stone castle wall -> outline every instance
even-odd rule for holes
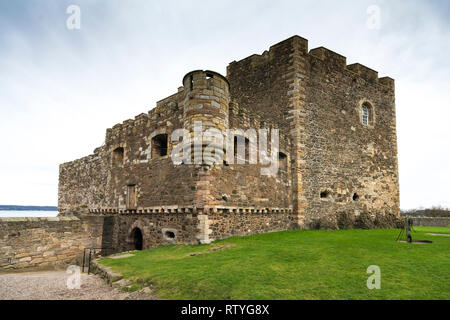
[[[143,239],[143,250],[157,247],[159,245],[184,244],[194,244],[198,243],[197,235],[198,233],[198,215],[191,213],[158,213],[156,214],[123,214],[105,217],[105,226],[109,226],[104,229],[102,247],[110,248],[115,252],[119,252],[135,250],[135,244],[133,236],[133,230],[137,228],[141,230]],[[167,236],[167,231],[172,232],[174,237]]]
[[[270,47],[270,51],[266,51],[261,55],[254,55],[239,61],[230,63],[227,69],[227,76],[231,85],[230,89],[232,100],[236,102],[241,108],[245,108],[262,119],[273,123],[273,127],[279,129],[282,135],[289,137],[288,174],[291,180],[287,196],[293,208],[293,215],[298,226],[303,226],[300,218],[305,202],[302,195],[301,174],[304,169],[300,156],[304,149],[300,137],[303,126],[300,122],[301,97],[305,94],[297,84],[303,79],[303,65],[297,64],[295,60],[298,54],[307,47],[300,37],[293,37]]]
[[[103,217],[86,217],[82,220],[75,217],[58,217],[56,218],[0,218],[0,271],[13,270],[27,268],[46,268],[54,265],[71,263],[75,263],[79,264],[82,257],[84,248],[91,247],[99,247],[101,244],[103,225]]]
[[[391,78],[378,78],[378,73],[360,64],[346,65],[346,58],[323,47],[309,50],[307,40],[294,36],[271,47],[261,55],[254,55],[228,65],[226,78],[214,72],[198,70],[188,73],[177,93],[158,102],[156,108],[106,130],[105,144],[88,157],[60,166],[59,208],[62,215],[100,215],[106,217],[102,243],[119,251],[133,248],[132,232],[138,223],[143,231],[144,248],[149,248],[159,244],[207,242],[224,237],[297,228],[325,228],[389,226],[399,214],[399,198],[394,84]],[[196,121],[201,121],[204,129],[278,129],[280,133],[280,155],[286,163],[275,176],[261,176],[261,164],[196,164],[173,164],[170,154],[179,141],[169,141],[173,131],[182,128],[191,130]],[[166,154],[158,156],[153,147],[159,143],[153,140],[163,134],[168,138]],[[362,104],[370,105],[370,120],[367,125],[362,123]],[[210,141],[202,140],[200,146],[203,150]],[[167,239],[167,230],[176,237]]]
[[[170,154],[176,142],[169,141],[173,130],[181,128],[191,128],[195,121],[202,121],[204,128],[213,127],[221,130],[232,129],[254,129],[276,127],[268,120],[263,120],[256,114],[235,104],[228,108],[228,84],[225,78],[213,72],[195,71],[186,75],[184,79],[184,87],[180,88],[178,93],[159,102],[157,107],[148,114],[141,114],[134,120],[128,120],[107,130],[105,145],[95,150],[93,155],[60,166],[59,203],[58,209],[63,215],[71,213],[80,214],[118,214],[128,212],[127,203],[127,186],[136,185],[137,204],[134,211],[142,213],[165,212],[165,210],[189,211],[195,208],[207,208],[224,206],[246,208],[290,208],[289,191],[291,180],[287,170],[274,177],[265,177],[260,174],[261,165],[218,165],[206,170],[201,166],[193,164],[175,165],[172,161]],[[152,155],[152,138],[159,134],[165,134],[169,137],[167,155],[162,157]],[[124,152],[123,164],[118,166],[113,165],[113,151],[117,148],[123,148]],[[281,133],[281,149],[289,156],[290,144],[287,135]]]
[[[221,212],[208,215],[210,235],[208,236],[212,239],[220,239],[235,236],[242,236],[246,235],[289,230],[294,228],[295,226],[291,216],[291,211],[287,210],[271,211],[248,213],[234,212],[232,210],[228,212]]]
[[[137,228],[142,231],[143,241],[142,249],[150,249],[162,245],[187,244],[209,243],[215,240],[236,236],[293,229],[290,210],[276,209],[269,210],[261,209],[244,209],[220,208],[215,211],[207,212],[185,213],[130,214],[124,214],[112,216],[106,216],[103,230],[102,247],[113,250],[107,252],[119,252],[135,250],[135,244],[132,231]],[[168,232],[172,233],[169,237]]]
[[[289,217],[292,212],[289,189],[292,182],[286,167],[273,177],[261,176],[261,165],[241,165],[233,163],[208,167],[192,164],[175,165],[169,155],[177,143],[169,140],[174,129],[191,128],[195,121],[201,121],[204,128],[210,127],[222,130],[231,129],[246,129],[275,128],[274,122],[262,118],[245,108],[240,108],[237,103],[229,103],[228,81],[214,72],[196,71],[186,75],[178,93],[160,101],[155,109],[107,130],[105,145],[95,150],[93,155],[60,166],[59,209],[62,215],[98,215],[105,219],[102,237],[102,247],[118,252],[135,248],[133,230],[138,227],[143,233],[143,248],[151,248],[161,244],[194,243],[208,243],[213,240],[236,235],[240,235],[267,230],[286,230],[293,227]],[[154,155],[152,151],[152,137],[164,133],[169,137],[167,155],[163,156]],[[129,208],[127,202],[127,189],[131,184],[136,187],[136,208]],[[281,133],[281,151],[290,156],[290,142],[288,136]],[[235,223],[218,226],[218,213],[228,213]],[[119,165],[114,164],[114,151],[118,148],[123,148],[123,159]],[[165,234],[167,230],[174,233],[175,238],[168,238]],[[265,225],[270,220],[274,225]],[[207,215],[215,216],[212,221]]]
[[[310,50],[307,61],[306,99],[303,107],[305,128],[303,144],[306,151],[303,156],[304,161],[303,188],[307,204],[305,210],[306,224],[316,224],[329,212],[339,213],[344,212],[358,216],[362,212],[371,213],[375,219],[376,212],[399,215],[399,194],[394,86],[393,80],[388,78],[378,78],[378,73],[359,64],[347,65],[344,57],[324,48]],[[362,106],[365,102],[370,105],[372,118],[367,126],[361,122]],[[319,197],[322,192],[327,192],[326,198]]]
[[[361,212],[369,212],[375,221],[377,213],[399,215],[399,197],[394,82],[391,78],[378,78],[378,73],[360,64],[346,65],[346,58],[322,47],[308,51],[308,40],[295,36],[271,47],[269,51],[230,64],[227,69],[232,100],[261,116],[276,123],[282,132],[291,137],[290,175],[292,180],[291,199],[298,226],[306,228],[320,227],[321,220],[325,220],[327,227],[338,227],[337,222],[331,224],[329,219],[344,214],[352,215],[354,221]],[[370,103],[373,118],[368,125],[363,125],[361,117],[362,103]]]
[[[60,165],[58,202],[59,218],[49,219],[0,220],[0,268],[39,267],[68,261],[82,256],[83,248],[98,246],[117,252],[136,249],[136,229],[142,233],[142,249],[148,249],[160,245],[206,243],[226,237],[300,228],[396,227],[399,212],[399,196],[394,81],[389,78],[378,78],[377,72],[359,64],[347,65],[346,58],[323,47],[308,50],[308,40],[295,36],[270,47],[262,55],[253,55],[240,61],[229,63],[226,77],[211,71],[196,70],[185,75],[178,92],[158,102],[155,109],[107,129],[104,143],[92,155]],[[283,164],[276,176],[261,175],[261,164],[209,163],[206,158],[200,163],[174,164],[170,155],[179,142],[170,140],[174,130],[183,128],[191,130],[196,121],[201,121],[204,129],[278,129],[280,133],[280,158]],[[362,105],[369,106],[371,116],[367,125],[362,123]],[[199,145],[203,151],[211,141],[204,137]]]
[[[192,191],[195,187],[195,177],[198,171],[194,166],[175,166],[170,159],[172,144],[169,137],[172,131],[183,126],[182,92],[159,102],[157,107],[146,114],[141,114],[133,120],[128,120],[107,130],[105,145],[95,151],[94,155],[61,165],[60,170],[59,196],[58,209],[63,215],[71,212],[88,214],[89,212],[120,213],[127,210],[127,186],[136,185],[137,210],[166,206],[192,207],[194,197]],[[151,139],[158,134],[167,134],[169,138],[167,156],[152,155]],[[117,165],[113,164],[113,151],[118,148],[123,148],[124,152],[122,163]]]
[[[450,227],[450,217],[412,217],[414,226],[427,226],[446,227]]]
[[[108,187],[108,169],[109,165],[104,148],[98,148],[94,154],[72,162],[69,164],[64,164],[60,166],[59,171],[58,209],[60,215],[86,214],[89,207],[102,207],[107,204],[106,191]]]

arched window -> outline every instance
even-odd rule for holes
[[[370,110],[369,109],[366,105],[363,105],[362,110],[362,120],[363,124],[368,125],[369,123]]]
[[[112,163],[114,167],[118,167],[123,165],[124,155],[124,149],[123,147],[119,147],[115,149],[114,148],[112,155]]]
[[[152,158],[166,156],[168,152],[168,138],[167,134],[161,134],[152,138]]]
[[[361,120],[364,125],[372,125],[374,117],[372,105],[367,102],[366,102],[362,104],[361,111]]]

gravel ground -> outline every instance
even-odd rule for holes
[[[67,280],[70,275],[62,271],[52,271],[50,272],[37,272],[6,274],[0,274],[0,300],[131,300],[149,300],[154,299],[154,297],[142,291],[130,293],[121,292],[111,287],[102,279],[95,275],[81,274],[81,289],[67,289]]]

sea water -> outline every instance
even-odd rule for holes
[[[26,210],[22,211],[9,210],[3,211],[0,210],[0,218],[3,217],[11,218],[16,217],[20,218],[25,217],[55,217],[58,215],[58,211],[31,211]]]

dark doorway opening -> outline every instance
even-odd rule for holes
[[[141,230],[138,228],[134,228],[131,235],[133,242],[133,249],[136,250],[142,250],[143,248],[143,236]]]

